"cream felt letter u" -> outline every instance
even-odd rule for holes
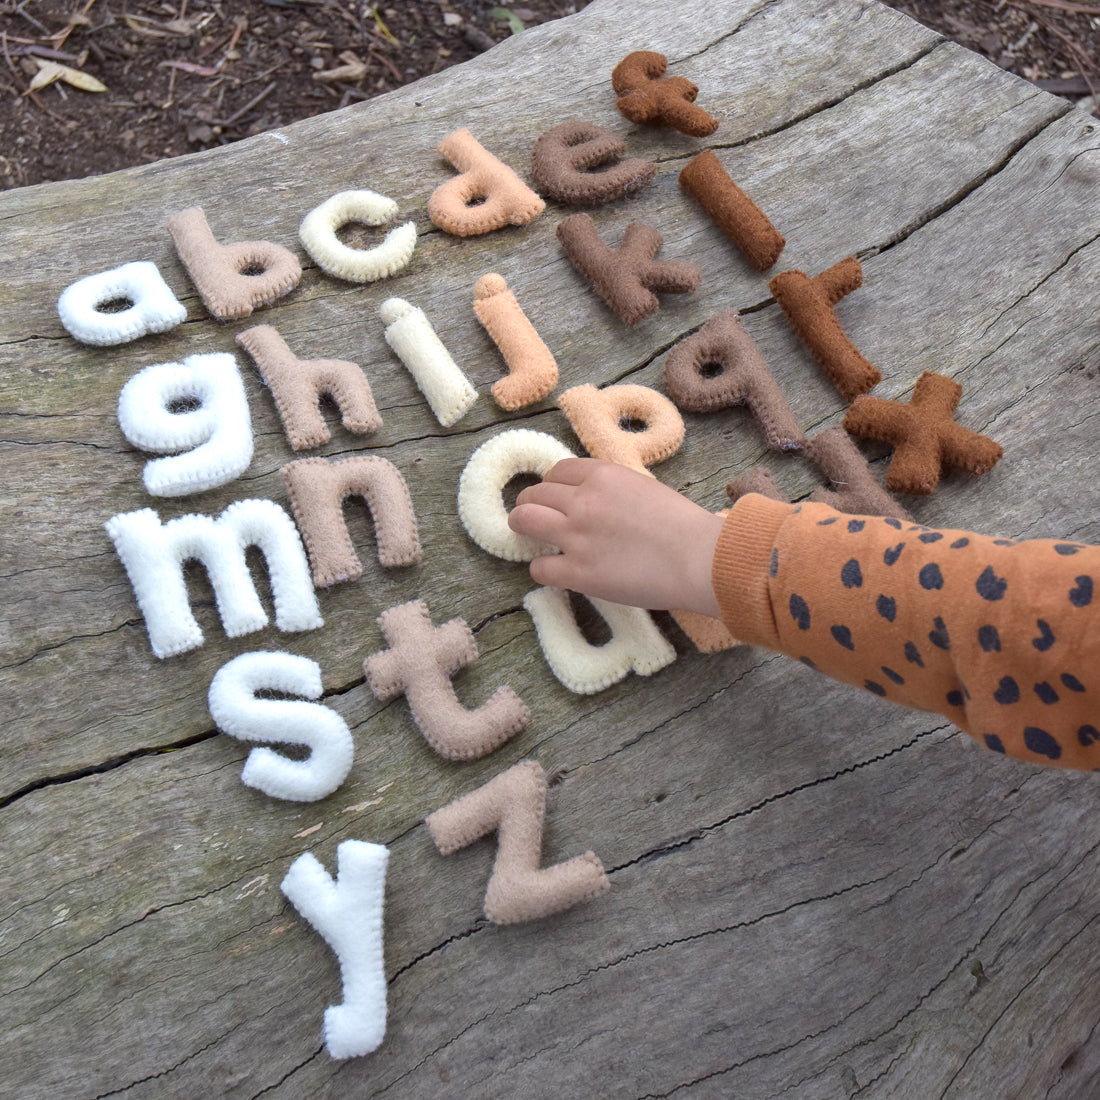
[[[323,1031],[326,1049],[335,1060],[367,1055],[379,1047],[386,1032],[387,996],[383,947],[383,902],[388,853],[386,846],[348,839],[337,847],[337,876],[335,880],[312,854],[304,853],[291,865],[280,886],[285,896],[334,951],[339,963],[343,988],[343,1002],[325,1009]]]
[[[334,710],[313,701],[256,698],[257,691],[273,690],[315,701],[323,694],[320,666],[308,658],[283,652],[256,652],[242,654],[221,667],[212,680],[208,693],[208,708],[220,731],[242,740],[307,746],[312,751],[306,760],[294,760],[265,747],[251,750],[240,776],[243,783],[275,798],[297,801],[315,801],[335,791],[345,779],[353,763],[354,747],[349,727]]]

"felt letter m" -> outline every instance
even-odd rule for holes
[[[187,560],[198,560],[206,567],[226,633],[232,638],[260,629],[269,621],[251,580],[244,551],[252,545],[262,551],[269,570],[277,625],[283,631],[313,630],[323,625],[305,554],[295,526],[284,510],[269,500],[244,500],[233,503],[216,519],[202,515],[186,515],[162,524],[155,510],[146,509],[114,516],[105,525],[129,577],[143,615],[154,653],[162,659],[201,646],[204,636],[190,609],[183,567]]]

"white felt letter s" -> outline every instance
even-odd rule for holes
[[[281,885],[283,893],[335,952],[340,966],[344,1003],[330,1006],[325,1010],[323,1031],[326,1048],[333,1058],[340,1059],[365,1055],[378,1048],[385,1036],[387,987],[384,968],[382,916],[388,849],[381,845],[351,840],[342,842],[337,849],[338,874],[335,881],[311,853],[303,854],[291,865]]]
[[[315,701],[323,694],[320,666],[308,658],[283,652],[253,652],[238,656],[220,668],[212,680],[208,694],[208,707],[215,722],[224,733],[243,740],[308,746],[312,753],[307,760],[293,760],[268,748],[253,748],[240,775],[243,783],[276,798],[298,801],[313,801],[327,796],[341,785],[351,768],[355,748],[348,726],[336,712],[319,703],[294,700],[256,698],[256,691],[273,690]]]

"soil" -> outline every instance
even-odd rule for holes
[[[584,8],[586,0],[393,0],[393,7],[346,0],[183,0],[150,4],[132,0],[0,0],[0,94],[6,106],[0,116],[0,187],[8,188],[102,173],[224,144],[386,92],[474,56],[511,34]],[[889,0],[891,5],[1040,86],[1097,110],[1100,100],[1100,0]],[[89,76],[106,90],[84,90]]]

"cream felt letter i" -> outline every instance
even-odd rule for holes
[[[334,951],[340,965],[344,1002],[325,1008],[323,1029],[324,1042],[331,1057],[341,1059],[366,1055],[377,1049],[385,1036],[387,987],[384,969],[383,942],[383,900],[388,851],[383,845],[351,840],[342,842],[337,849],[337,876],[335,881],[312,854],[304,853],[292,864],[280,885],[284,895]]]
[[[265,747],[251,750],[241,774],[243,784],[260,790],[272,797],[295,801],[313,801],[327,796],[340,786],[350,770],[355,749],[348,725],[336,712],[319,703],[293,699],[257,699],[256,692],[272,690],[316,700],[324,694],[319,664],[307,658],[283,652],[255,652],[242,654],[221,667],[212,680],[208,694],[208,707],[216,725],[226,734],[244,740],[306,746],[312,751],[306,760],[294,760]]]

